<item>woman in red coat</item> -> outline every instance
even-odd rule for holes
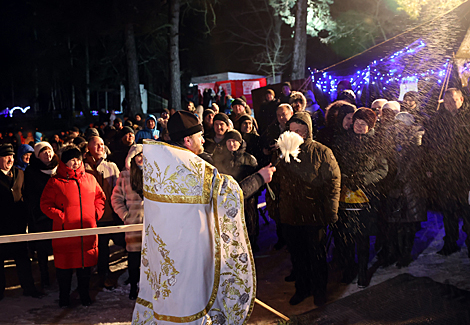
[[[57,174],[48,181],[41,197],[41,209],[47,216],[53,220],[53,230],[65,230],[89,228],[97,227],[96,221],[103,215],[104,210],[105,194],[93,176],[85,172],[80,151],[76,146],[67,146],[62,152]],[[70,292],[73,269],[76,269],[78,284],[78,289],[82,305],[89,306],[92,302],[89,296],[89,286],[91,267],[97,264],[98,253],[97,240],[97,234],[88,236],[52,239],[53,250],[57,277],[60,291],[59,302],[59,307],[67,307],[70,303]]]

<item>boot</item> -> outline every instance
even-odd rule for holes
[[[358,242],[358,281],[357,283],[359,287],[364,288],[368,286],[369,284],[368,273],[367,273],[369,258],[369,249],[368,245],[366,248],[366,242],[362,242],[359,244]],[[368,238],[367,236],[367,245],[368,243]]]
[[[132,300],[136,300],[138,295],[138,288],[137,284],[131,284],[131,287],[129,295],[129,299]]]
[[[70,304],[70,295],[71,285],[73,270],[71,269],[60,269],[56,268],[56,273],[57,279],[59,286],[59,307],[64,308],[64,307],[68,307]]]
[[[89,285],[90,281],[91,269],[90,267],[86,268],[77,269],[77,274],[78,290],[81,302],[83,306],[89,306],[93,303],[89,295]]]
[[[398,268],[407,267],[412,261],[412,259],[411,254],[414,242],[415,234],[415,232],[411,231],[408,229],[399,233],[399,237],[400,251],[400,256],[396,265]]]
[[[349,284],[355,279],[358,274],[358,266],[355,262],[355,244],[354,242],[347,245],[344,245],[339,253],[344,257],[343,275],[340,283]]]

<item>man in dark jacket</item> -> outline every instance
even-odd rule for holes
[[[470,113],[461,91],[455,88],[449,88],[444,95],[444,107],[440,109],[427,125],[423,140],[423,145],[426,149],[427,171],[429,182],[428,191],[433,203],[443,214],[445,232],[444,245],[438,254],[448,256],[460,250],[457,241],[459,237],[458,220],[459,216],[463,218],[466,225],[464,229],[467,233],[467,246],[470,245],[469,207],[468,198],[470,187],[469,180],[467,175],[468,163],[467,159],[470,140],[469,126],[470,122]]]
[[[208,153],[208,154],[212,154],[216,148],[221,147],[224,145],[223,141],[226,133],[229,129],[229,117],[224,113],[219,113],[214,116],[213,121],[213,135],[208,134],[205,138],[204,147],[204,151]]]
[[[276,111],[279,104],[279,100],[275,98],[275,92],[271,89],[266,89],[265,100],[261,105],[259,110],[259,114],[255,114],[258,122],[258,128],[259,126],[258,133],[263,134],[270,124],[274,123],[276,120]]]
[[[22,234],[26,233],[26,218],[25,209],[22,196],[22,190],[24,179],[23,171],[13,166],[14,160],[14,150],[12,144],[2,144],[0,147],[0,204],[2,208],[0,215],[0,235]],[[4,269],[4,260],[12,258],[15,260],[18,277],[25,296],[31,296],[35,298],[39,298],[43,296],[35,287],[31,269],[31,263],[28,254],[27,246],[26,242],[18,242],[20,243],[0,244],[0,300],[3,299],[6,285]]]
[[[314,303],[318,306],[325,304],[327,300],[326,293],[328,274],[326,255],[326,225],[336,222],[339,202],[341,177],[339,166],[331,150],[325,146],[312,140],[312,127],[310,115],[305,112],[298,112],[288,121],[288,129],[298,134],[305,140],[300,147],[299,161],[293,161],[286,163],[282,159],[278,166],[279,175],[281,179],[279,198],[279,205],[282,227],[291,257],[296,278],[296,293],[290,300],[290,305],[296,305],[312,294],[314,295]]]

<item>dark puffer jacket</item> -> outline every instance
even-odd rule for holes
[[[256,171],[257,166],[258,166],[256,158],[250,154],[246,152],[246,144],[244,140],[237,151],[233,152],[229,151],[226,146],[220,147],[212,155],[214,166],[218,169],[219,173],[226,174],[232,176],[238,182],[239,182]]]
[[[2,209],[0,216],[0,235],[22,234],[26,232],[26,217],[22,195],[22,189],[24,181],[24,175],[23,171],[13,166],[10,171],[9,177],[7,176],[0,170],[0,202]],[[1,250],[6,246],[2,246]]]
[[[32,155],[30,161],[30,165],[26,168],[25,172],[24,191],[23,190],[24,200],[29,210],[29,226],[28,230],[31,232],[38,232],[51,231],[53,222],[41,210],[40,205],[40,201],[44,188],[51,177],[54,169],[58,166],[58,159],[57,155],[54,155],[51,163],[47,166],[39,159]]]
[[[364,135],[356,134],[352,130],[346,135],[337,139],[337,157],[340,165],[342,176],[343,186],[354,191],[361,189],[365,194],[369,200],[369,204],[357,204],[341,203],[341,209],[358,208],[364,209],[359,213],[358,211],[354,220],[341,220],[344,222],[353,222],[355,229],[349,229],[353,232],[359,232],[365,236],[373,235],[377,233],[377,227],[378,211],[380,204],[380,193],[377,187],[378,183],[388,174],[388,167],[387,160],[383,157],[383,153],[377,146],[378,143],[374,135],[375,133],[373,129]]]
[[[297,112],[289,121],[289,127],[292,122],[302,123],[308,126],[308,135],[304,142],[300,147],[299,162],[291,160],[290,164],[281,159],[277,167],[277,171],[280,182],[279,206],[282,223],[294,225],[322,226],[336,222],[337,218],[339,196],[340,194],[341,173],[337,162],[331,150],[325,146],[317,142],[312,140],[312,127],[310,115],[305,112]]]
[[[57,173],[54,177],[50,178],[44,189],[41,199],[41,209],[47,216],[53,220],[53,230],[65,230],[91,228],[96,228],[98,220],[102,217],[104,210],[104,206],[106,197],[103,191],[95,179],[91,174],[86,173],[83,164],[75,171],[68,167],[60,160]],[[66,269],[86,267],[90,267],[96,265],[98,256],[97,235],[91,235],[89,236],[52,239],[53,250],[55,263],[56,268]]]

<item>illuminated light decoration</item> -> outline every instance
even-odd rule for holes
[[[336,86],[341,80],[347,80],[350,82],[354,92],[358,93],[370,84],[377,86],[379,90],[384,91],[390,90],[394,91],[400,88],[400,83],[409,83],[418,82],[418,76],[420,80],[431,80],[430,76],[440,83],[445,75],[450,58],[446,58],[440,69],[430,69],[415,71],[409,71],[404,69],[407,65],[409,70],[409,62],[404,61],[402,65],[401,60],[410,55],[414,55],[422,49],[426,47],[426,43],[422,40],[418,40],[403,49],[381,59],[377,59],[372,62],[362,70],[357,70],[350,75],[338,76],[331,72],[324,72],[316,75],[312,73],[312,80],[315,85],[324,91],[324,93],[329,94],[331,100],[336,100]],[[470,64],[466,68],[470,70]],[[411,70],[415,67],[411,65]]]
[[[9,111],[9,113],[8,113],[10,117],[13,117],[13,112],[17,110],[20,110],[23,114],[30,109],[30,106],[28,106],[24,108],[20,107],[14,107],[11,109],[7,109],[9,108],[5,109]]]

